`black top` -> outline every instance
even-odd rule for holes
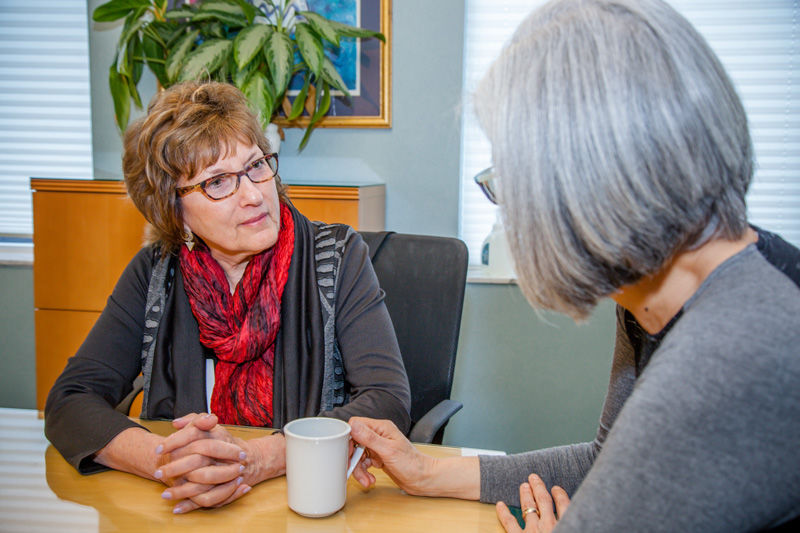
[[[364,241],[352,230],[344,243],[337,284],[335,336],[344,363],[348,402],[321,414],[323,330],[312,243],[320,228],[295,211],[295,246],[281,308],[281,326],[276,343],[273,397],[274,426],[280,427],[294,418],[322,414],[346,420],[355,415],[390,419],[404,432],[409,428],[410,391],[395,335]],[[131,391],[133,380],[140,374],[145,302],[154,261],[152,248],[142,249],[125,269],[97,322],[50,391],[45,410],[45,433],[50,442],[83,474],[105,469],[93,460],[93,455],[124,429],[138,425],[113,408]],[[184,289],[180,268],[176,268],[159,329],[146,416],[169,419],[206,410],[205,359],[211,353],[200,344],[198,327]]]

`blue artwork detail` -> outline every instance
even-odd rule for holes
[[[330,47],[326,52],[340,74],[348,89],[356,90],[356,69],[358,64],[356,40],[352,38],[340,38],[340,48]],[[332,20],[353,26],[357,25],[357,14],[360,7],[360,1],[354,0],[307,0],[310,9]]]
[[[325,54],[333,63],[349,90],[353,91],[357,89],[358,48],[355,38],[340,38],[340,47],[336,48],[325,40],[326,47]],[[358,11],[360,7],[360,0],[306,0],[308,9],[337,22],[354,26],[358,26]],[[295,76],[290,83],[290,90],[294,94],[302,88],[302,84],[298,76]]]

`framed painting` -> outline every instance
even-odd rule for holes
[[[343,39],[339,50],[330,49],[326,52],[340,73],[351,94],[349,101],[342,93],[334,90],[329,111],[315,126],[325,128],[391,128],[391,0],[306,0],[309,9],[339,22],[381,32],[386,38],[385,44],[377,39]],[[276,122],[284,127],[307,127],[308,117],[305,111],[303,116],[291,122],[279,118]],[[289,91],[289,100],[293,100],[298,91]]]

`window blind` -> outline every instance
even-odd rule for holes
[[[800,8],[798,0],[669,0],[670,4],[685,16],[704,36],[720,58],[732,79],[747,111],[755,150],[757,167],[748,197],[748,215],[752,223],[778,233],[796,246],[800,246],[800,78],[798,39]],[[481,243],[491,229],[497,208],[488,202],[472,181],[473,176],[491,163],[490,145],[477,125],[470,97],[479,81],[521,20],[534,8],[543,4],[544,0],[467,0],[464,57],[464,92],[460,204],[460,236],[468,245],[471,263],[479,264]]]
[[[0,5],[0,236],[32,236],[30,177],[90,178],[92,174],[92,158],[87,5],[86,0],[1,0]]]

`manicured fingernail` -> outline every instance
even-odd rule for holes
[[[156,449],[155,452],[156,454],[160,454],[162,453],[164,448],[163,444],[159,444]]]
[[[163,473],[161,469],[155,471],[154,476],[156,479],[160,479],[163,477]]]
[[[247,456],[245,452],[243,451],[239,453],[239,459],[242,461],[246,460]]]
[[[237,486],[241,484],[243,481],[243,476],[242,478],[241,476],[237,478],[236,483]]]
[[[173,509],[173,513],[176,514],[180,514],[184,512],[184,510],[183,506],[179,504],[180,505],[176,505]]]
[[[167,499],[168,500],[172,498],[172,496],[170,492],[168,491],[164,491],[161,496],[163,499]]]
[[[251,489],[253,487],[248,486],[243,489],[242,494],[244,494],[248,493]]]
[[[244,464],[239,466],[239,471],[240,473],[244,472],[245,468]]]
[[[201,416],[201,418],[210,418],[212,415],[209,413],[203,413]]]

